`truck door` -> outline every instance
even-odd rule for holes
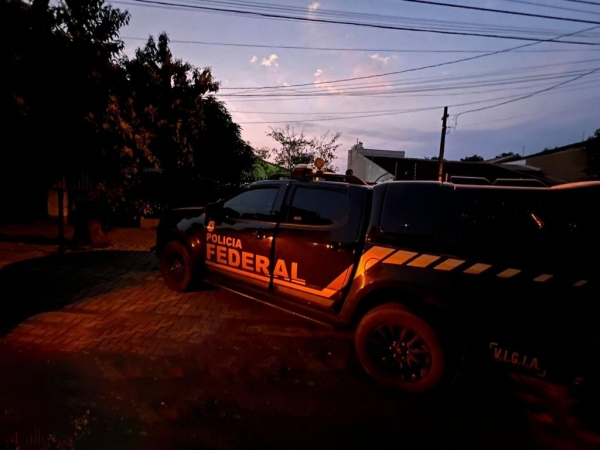
[[[283,209],[282,221],[277,232],[275,243],[273,277],[273,289],[279,296],[326,308],[332,307],[335,302],[343,299],[343,290],[351,280],[351,273],[357,250],[365,200],[367,194],[366,190],[354,189],[344,186],[319,185],[315,183],[311,184],[293,186]]]
[[[217,217],[206,217],[206,243],[205,260],[210,276],[215,273],[239,285],[249,285],[267,290],[271,280],[270,269],[274,231],[279,217],[279,210],[287,186],[281,184],[267,185],[263,184],[246,190],[225,202]]]

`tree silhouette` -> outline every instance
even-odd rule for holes
[[[328,131],[322,135],[309,138],[305,136],[304,131],[296,132],[294,128],[287,124],[285,128],[271,128],[271,130],[267,135],[278,143],[280,147],[271,150],[275,164],[282,166],[291,171],[296,165],[313,163],[316,158],[322,158],[325,163],[325,167],[331,170],[338,170],[332,165],[336,157],[335,153],[340,146],[339,140],[341,133],[335,133],[331,136]]]
[[[196,186],[186,191],[200,192],[206,197],[238,185],[255,160],[252,150],[241,138],[241,129],[232,119],[225,106],[211,95],[218,91],[219,83],[214,79],[210,68],[199,69],[173,56],[166,34],[151,38],[128,60],[122,53],[124,46],[118,31],[129,22],[129,14],[100,0],[34,0],[30,3],[18,0],[0,2],[0,30],[4,44],[0,50],[0,62],[8,79],[0,86],[0,111],[2,115],[5,145],[1,154],[3,166],[11,168],[3,179],[0,192],[7,192],[10,186],[19,203],[31,206],[27,192],[45,201],[45,192],[57,179],[76,180],[84,173],[94,182],[93,188],[76,203],[80,217],[99,219],[106,223],[120,207],[139,212],[146,208],[130,194],[144,168],[161,168],[173,180],[186,180]],[[175,196],[182,191],[182,184],[170,193]]]
[[[588,175],[592,180],[596,180],[600,179],[600,128],[595,131],[593,136],[587,139],[586,145],[588,152],[588,160],[587,171]]]
[[[480,162],[484,161],[484,158],[480,156],[475,154],[475,155],[470,156],[463,158],[460,159],[460,161],[471,162]]]
[[[514,152],[503,152],[503,153],[496,155],[495,158],[501,158],[511,156],[515,154]]]

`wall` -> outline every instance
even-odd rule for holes
[[[583,146],[569,150],[547,154],[548,155],[541,154],[537,156],[529,157],[525,160],[527,165],[539,168],[543,171],[545,175],[551,177],[567,182],[574,182],[584,180],[588,178],[586,171],[588,160],[588,155],[587,151]]]
[[[357,144],[348,151],[348,166],[347,168],[352,170],[354,175],[367,182],[375,182],[379,183],[393,180],[393,174],[391,174],[378,165],[359,153],[363,148],[361,144]]]

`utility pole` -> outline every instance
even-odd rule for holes
[[[439,164],[438,181],[441,182],[443,181],[443,165],[444,157],[445,143],[445,139],[447,126],[448,110],[447,105],[444,109],[444,113],[442,119],[442,126],[440,146],[439,155]]]

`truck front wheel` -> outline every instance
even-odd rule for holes
[[[355,342],[358,359],[365,370],[373,379],[382,384],[394,387],[410,393],[424,393],[432,390],[442,383],[446,370],[446,358],[438,335],[432,326],[420,317],[410,312],[402,304],[385,304],[370,311],[360,321],[356,331]]]
[[[177,241],[170,241],[165,246],[162,251],[160,258],[160,271],[166,285],[172,289],[179,292],[183,292],[190,289],[194,280],[193,260],[187,248],[181,243]]]

